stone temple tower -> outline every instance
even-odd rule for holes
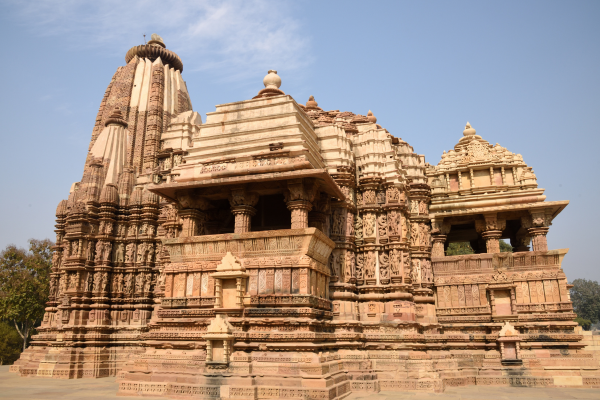
[[[548,249],[546,234],[569,201],[547,201],[532,169],[519,154],[489,143],[468,123],[456,145],[434,167],[410,145],[381,126],[371,111],[365,115],[321,108],[313,96],[303,105],[282,90],[278,71],[269,70],[254,98],[217,105],[204,121],[191,108],[179,57],[167,49],[159,36],[153,34],[151,42],[128,50],[125,66],[117,70],[101,102],[81,182],[74,183],[68,199],[60,202],[56,212],[56,235],[49,300],[39,333],[11,370],[23,376],[66,378],[117,376],[120,395],[216,399],[341,399],[355,391],[405,390],[442,391],[448,386],[479,385],[533,386],[600,385],[599,354],[586,350],[576,322],[562,261],[569,249]],[[455,255],[456,243],[468,246],[472,254]]]
[[[174,118],[191,110],[191,102],[182,76],[183,64],[178,55],[167,49],[161,37],[154,34],[147,44],[132,47],[125,56],[126,65],[117,69],[106,90],[97,115],[81,181],[73,184],[68,199],[60,202],[57,209],[56,239],[49,306],[41,328],[40,339],[64,341],[61,348],[37,347],[30,356],[22,357],[36,369],[22,368],[37,375],[70,378],[86,376],[95,377],[114,375],[118,366],[134,348],[130,347],[133,340],[139,340],[143,328],[149,320],[153,306],[151,291],[156,285],[158,267],[157,254],[160,249],[158,218],[159,210],[159,197],[143,189],[150,183],[160,181],[158,172],[159,156],[176,165],[182,159],[170,149],[166,151],[160,148],[161,135]]]

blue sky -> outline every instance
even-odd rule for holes
[[[184,74],[195,110],[203,114],[213,111],[216,104],[249,99],[262,88],[262,79],[268,69],[278,70],[283,82],[281,89],[303,103],[313,94],[321,107],[365,114],[371,109],[382,126],[410,143],[429,162],[436,165],[443,151],[455,146],[468,120],[485,139],[521,154],[537,175],[540,186],[546,189],[547,200],[571,200],[570,205],[555,220],[548,236],[550,248],[571,248],[562,265],[569,279],[582,278],[600,280],[600,270],[595,250],[599,247],[596,230],[600,225],[599,198],[600,142],[600,1],[505,1],[501,2],[419,1],[302,1],[96,1],[0,1],[0,34],[3,40],[0,70],[3,82],[0,98],[2,193],[0,197],[0,249],[10,243],[25,246],[28,238],[53,238],[54,211],[59,201],[67,197],[71,182],[79,181],[97,110],[108,83],[130,47],[143,42],[143,34],[159,33],[184,62]]]

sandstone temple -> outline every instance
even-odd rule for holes
[[[251,99],[219,105],[203,119],[193,108],[182,74],[183,61],[155,34],[150,42],[131,48],[109,84],[97,114],[82,177],[56,209],[56,235],[49,300],[39,332],[11,370],[23,376],[66,379],[114,376],[119,381],[119,395],[214,399],[340,399],[355,391],[409,390],[442,391],[448,386],[493,385],[541,387],[571,385],[582,387],[600,385],[599,361],[593,351],[587,351],[576,323],[562,262],[568,249],[548,249],[546,236],[554,220],[569,201],[547,201],[533,171],[520,155],[488,142],[469,125],[449,138],[457,143],[432,166],[406,142],[381,127],[371,111],[364,115],[338,110],[325,111],[312,96],[302,105],[281,89],[281,79],[273,69],[263,78],[264,87]],[[447,255],[451,243],[469,243],[474,254]],[[500,252],[501,239],[512,246],[512,251]]]

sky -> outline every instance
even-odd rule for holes
[[[461,1],[246,1],[159,0],[95,1],[61,0],[20,1],[0,0],[1,74],[3,78],[0,93],[0,167],[3,172],[0,201],[0,249],[11,243],[26,247],[28,238],[54,238],[54,213],[59,200],[67,198],[71,184],[80,180],[96,114],[105,90],[128,50],[157,32],[184,63],[183,74],[195,109],[204,117],[218,104],[250,99],[263,87],[262,79],[269,69],[276,69],[282,80],[281,89],[303,104],[312,94],[323,109],[349,111],[365,115],[371,109],[381,125],[406,141],[431,164],[437,164],[443,151],[454,148],[468,120],[483,138],[523,155],[524,161],[535,170],[539,186],[546,189],[547,200],[570,200],[569,206],[554,220],[548,235],[549,249],[570,248],[562,266],[569,280],[580,278],[600,280],[600,267],[595,251],[600,246],[596,230],[600,225],[599,191],[600,143],[600,1],[505,1],[501,2]]]

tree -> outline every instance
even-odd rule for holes
[[[18,359],[22,349],[23,341],[19,334],[16,330],[15,327],[6,322],[0,322],[0,365],[12,364]]]
[[[500,241],[499,239],[500,251],[501,252],[512,252],[512,246],[501,239]]]
[[[30,239],[29,251],[10,245],[0,253],[0,319],[12,322],[23,340],[23,350],[25,350],[32,329],[40,323],[44,314],[45,304],[48,300],[49,280],[51,269],[52,249],[53,243],[49,240],[40,240]]]
[[[573,321],[577,322],[581,327],[582,325],[583,330],[589,331],[591,328],[592,322],[589,320],[578,317]]]
[[[597,323],[600,319],[600,286],[597,281],[593,281],[584,279],[577,279],[572,282],[573,286],[570,291],[573,307],[579,318],[592,321],[590,323]]]
[[[447,247],[446,255],[451,256],[457,255],[474,254],[474,251],[471,246],[469,242],[454,242],[449,244],[448,249]]]

